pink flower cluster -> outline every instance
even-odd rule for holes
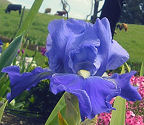
[[[109,125],[110,123],[111,117],[111,113],[101,113],[98,117],[98,121],[96,125]]]
[[[144,125],[144,76],[137,77],[133,76],[131,79],[131,84],[135,86],[138,86],[138,90],[142,97],[142,99],[143,100],[134,102],[128,101],[126,103],[126,118],[125,125]],[[111,117],[111,113],[101,113],[98,117],[98,121],[97,125],[109,125],[110,123]],[[114,98],[111,102],[111,105],[114,101]]]
[[[131,111],[127,111],[126,114],[126,118],[125,125],[144,125],[143,118],[142,116],[136,115]]]

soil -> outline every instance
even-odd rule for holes
[[[2,120],[0,124],[1,125],[42,125],[46,124],[39,119],[33,118],[29,118],[19,117],[8,113],[4,113]]]

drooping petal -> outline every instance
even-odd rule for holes
[[[126,100],[131,101],[141,100],[141,97],[137,90],[138,88],[131,85],[130,83],[130,79],[136,72],[134,71],[129,72],[131,73],[126,73],[121,75],[115,74],[110,78],[114,80],[114,81],[121,90],[120,96],[121,96],[126,99]]]
[[[91,112],[92,109],[91,104],[89,97],[86,92],[85,90],[82,90],[84,83],[83,85],[83,81],[84,79],[82,77],[75,74],[54,74],[51,79],[50,86],[50,90],[55,94],[57,94],[59,92],[66,91],[73,94],[77,97],[79,101],[79,105],[82,119],[84,120],[86,116],[88,117]]]
[[[99,77],[95,77],[95,76],[84,79],[84,78],[75,74],[56,74],[52,76],[50,84],[51,91],[55,94],[62,91],[66,91],[73,94],[78,97],[80,108],[81,115],[82,119],[87,118],[91,119],[96,115],[103,112],[108,112],[112,110],[113,109],[110,103],[111,99],[116,96],[119,95],[119,90],[113,82],[103,79]]]
[[[56,94],[59,92],[70,90],[82,89],[82,84],[83,78],[78,76],[79,75],[73,74],[53,74],[50,80],[51,81],[50,88],[53,93]]]
[[[108,70],[112,70],[117,68],[123,64],[129,59],[129,55],[127,51],[114,40],[113,40],[111,44],[111,49],[110,50],[108,62],[106,68]]]
[[[109,112],[114,109],[110,103],[111,99],[116,96],[119,95],[120,91],[113,83],[107,80],[103,79],[100,77],[92,76],[94,77],[90,77],[87,79],[85,79],[85,90],[87,93],[90,99],[92,107],[92,111],[90,117],[91,118],[92,118],[96,115],[100,113],[107,112]]]
[[[49,79],[51,77],[52,73],[52,72],[47,69],[43,69],[39,67],[36,68],[30,72],[22,73],[21,75],[20,70],[21,69],[17,66],[10,66],[3,68],[2,72],[8,73],[10,80],[11,93],[10,93],[8,97],[9,97],[8,100],[10,101],[16,97],[17,96],[21,94],[24,90],[29,89],[32,87],[37,85],[37,83],[44,79]]]

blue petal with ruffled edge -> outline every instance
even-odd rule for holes
[[[84,79],[84,78],[78,75],[74,74],[55,74],[51,77],[50,88],[53,93],[56,94],[59,92],[66,91],[73,94],[78,97],[80,110],[82,121],[86,117],[90,119],[94,118],[95,116],[96,115],[103,112],[109,112],[114,109],[110,103],[110,102],[112,98],[117,96],[121,96],[126,99],[132,101],[140,100],[142,98],[141,97],[135,87],[131,86],[129,81],[131,77],[134,73],[132,71],[131,73],[127,73],[122,75],[115,74],[111,77],[103,77],[105,78],[95,76],[91,76],[87,78]]]
[[[112,75],[111,79],[113,79],[115,83],[116,85],[117,83],[117,85],[121,90],[120,96],[124,98],[129,101],[133,101],[140,100],[142,99],[140,94],[139,94],[137,90],[138,88],[139,87],[132,86],[130,83],[130,78],[137,72],[133,71],[130,71],[132,72],[120,75],[116,73],[117,74]]]
[[[20,72],[20,68],[17,66],[9,66],[4,68],[3,68],[2,72],[8,73],[10,80],[11,93],[8,94],[8,98],[9,102],[17,96],[21,94],[24,90],[29,89],[32,87],[38,85],[36,84],[42,80],[51,78],[52,72],[47,69],[43,69],[40,67],[35,68],[35,69],[30,72],[26,72],[21,74]]]
[[[50,86],[51,91],[55,94],[62,91],[66,91],[71,93],[78,97],[81,115],[82,119],[84,120],[85,117],[91,119],[97,114],[104,112],[109,112],[113,109],[110,103],[109,103],[112,98],[120,94],[120,90],[116,88],[115,84],[107,80],[101,79],[103,78],[97,77],[95,76],[84,79],[84,78],[78,75],[74,74],[54,74],[51,79]]]

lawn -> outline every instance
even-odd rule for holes
[[[50,15],[42,13],[38,13],[33,23],[28,32],[28,37],[29,35],[30,42],[41,45],[45,45],[46,38],[48,33],[48,28],[47,30],[48,24],[49,22],[55,19],[60,19],[65,17]],[[1,0],[3,1],[0,1],[0,16],[1,14],[0,19],[0,35],[6,36],[10,38],[12,38],[17,30],[19,25],[20,19],[21,16],[18,13],[18,11],[13,11],[9,14],[7,14],[5,13],[5,9],[7,6],[7,2],[5,0]],[[24,19],[28,13],[28,10],[25,10],[24,15]]]
[[[144,63],[144,37],[143,39],[144,35],[144,25],[140,25],[130,24],[128,26],[128,30],[127,32],[123,31],[118,31],[117,29],[117,35],[115,35],[114,39],[116,40],[129,52],[130,56],[130,61],[133,62],[137,62],[141,63],[143,61]]]

